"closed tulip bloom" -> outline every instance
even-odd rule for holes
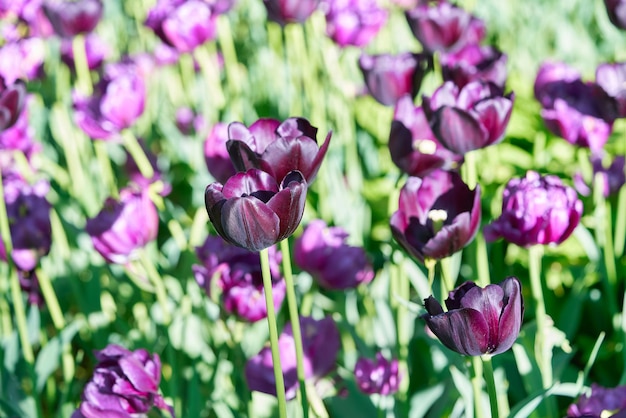
[[[453,81],[460,89],[472,81],[489,81],[503,89],[506,82],[507,72],[506,66],[507,60],[507,56],[492,46],[483,46],[475,44],[470,44],[455,52],[441,55],[442,76],[445,81]]]
[[[284,26],[290,23],[304,23],[319,6],[320,0],[262,0],[267,10],[267,15],[268,19],[281,25]]]
[[[212,128],[204,142],[204,151],[205,161],[209,172],[219,183],[224,183],[237,172],[230,158],[226,145],[228,138],[228,123],[217,122]]]
[[[341,227],[328,227],[323,220],[314,220],[309,223],[300,237],[295,241],[294,258],[297,265],[306,272],[310,273],[321,286],[327,289],[343,289],[354,288],[363,283],[368,283],[374,278],[374,272],[363,248],[347,245],[348,233]]]
[[[339,331],[332,318],[329,316],[319,320],[308,317],[300,317],[300,327],[301,325],[305,377],[306,381],[316,381],[327,375],[336,367],[337,355],[341,345]],[[266,346],[256,355],[249,359],[245,367],[245,377],[250,389],[276,396],[275,381],[270,347]],[[278,340],[279,350],[284,380],[286,396],[287,400],[295,398],[299,386],[296,368],[295,343],[290,323],[287,323]]]
[[[590,417],[596,418],[605,417],[622,417],[626,410],[626,386],[620,386],[613,388],[606,388],[592,382],[590,391],[588,393],[581,395],[576,403],[569,406],[567,413],[567,418]]]
[[[408,178],[400,193],[398,210],[391,216],[390,223],[394,238],[407,252],[421,262],[427,259],[441,259],[449,256],[460,250],[472,241],[480,226],[481,214],[480,191],[478,184],[473,191],[464,183],[458,173],[439,170],[422,179],[415,177]]]
[[[405,173],[410,176],[425,177],[437,169],[450,170],[457,169],[463,161],[463,157],[444,148],[432,132],[422,107],[417,107],[413,104],[413,100],[409,95],[405,95],[396,103],[388,144],[392,161]]]
[[[164,399],[159,393],[159,385],[161,377],[161,363],[158,355],[149,353],[145,348],[132,351],[118,345],[110,344],[104,349],[95,353],[98,362],[94,369],[92,377],[83,390],[81,406],[73,413],[72,418],[95,418],[110,417],[129,418],[142,414],[146,414],[154,407],[166,410],[173,416],[173,408],[165,403]]]
[[[268,173],[253,168],[244,173],[238,173],[233,176],[223,185],[217,182],[208,185],[205,192],[205,204],[211,222],[221,237],[231,244],[253,251],[260,251],[290,236],[298,226],[303,215],[307,190],[307,183],[300,171],[292,171],[285,176],[280,183]]]
[[[400,98],[408,93],[413,99],[418,92],[425,74],[432,69],[432,56],[428,54],[418,54],[406,52],[395,55],[387,54],[369,55],[362,52],[358,63],[368,90],[372,97],[382,104],[388,106],[394,106]]]
[[[622,0],[604,0],[605,5],[609,19],[617,28],[622,29],[626,29],[626,1]]]
[[[378,6],[376,0],[330,0],[325,4],[326,8],[325,14],[327,23],[326,28],[327,33],[339,46],[344,47],[350,45],[360,47],[367,45],[376,35],[385,24],[388,17],[388,11]]]
[[[598,66],[596,70],[596,83],[601,87],[612,97],[617,101],[619,117],[622,118],[626,117],[626,62],[621,62],[617,63],[605,63]]]
[[[533,171],[528,171],[524,178],[513,178],[507,184],[503,193],[502,215],[484,228],[485,237],[489,242],[501,237],[510,242],[523,247],[527,247],[538,244],[559,244],[569,237],[578,224],[583,212],[583,204],[578,198],[575,190],[563,184],[560,178],[553,175],[542,176]]]
[[[362,357],[357,360],[354,371],[355,379],[358,386],[361,391],[367,394],[391,395],[398,391],[401,379],[397,358],[389,361],[379,352],[374,360]]]
[[[521,290],[521,284],[517,278],[509,277],[499,284],[491,284],[482,289],[472,281],[467,281],[449,293],[449,297],[445,302],[448,311],[445,313],[440,303],[431,295],[424,301],[427,312],[423,316],[428,327],[446,347],[463,355],[475,356],[500,354],[510,349],[518,337],[523,320],[524,306]]]
[[[471,82],[459,89],[454,83],[448,81],[438,88],[430,98],[423,97],[423,107],[434,134],[445,147],[455,153],[462,155],[470,151],[496,144],[502,140],[512,112],[514,97],[513,93],[504,96],[502,89],[490,82],[478,81]]]
[[[259,253],[240,248],[227,243],[221,237],[209,236],[201,247],[196,247],[196,254],[203,265],[193,265],[192,267],[196,281],[211,298],[211,288],[217,286],[221,291],[221,298],[226,312],[233,314],[249,322],[254,322],[267,317],[267,312]],[[272,291],[275,310],[279,309],[284,299],[286,290],[285,282],[282,278],[279,271],[279,264],[282,258],[280,252],[276,251],[274,246],[269,248],[269,262],[272,281]]]
[[[147,190],[142,191],[126,188],[121,190],[119,201],[109,197],[105,202],[103,209],[93,218],[87,220],[85,230],[91,236],[94,247],[108,263],[125,264],[137,257],[137,251],[156,238],[158,231],[158,215],[156,207],[150,199]]]
[[[332,132],[328,133],[324,142],[320,147],[317,141],[317,128],[311,125],[306,119],[291,117],[282,122],[272,119],[259,119],[248,128],[240,122],[232,122],[228,128],[228,134],[227,149],[233,164],[238,171],[244,171],[254,168],[267,172],[279,182],[290,172],[296,170],[301,172],[309,185],[313,182],[320,167],[329,145]]]
[[[101,0],[79,0],[75,1],[61,0],[45,0],[43,4],[43,10],[53,27],[58,36],[70,38],[80,34],[91,32],[99,22],[102,16],[103,10],[103,5]]]
[[[22,81],[18,80],[11,83],[6,82],[3,77],[0,77],[0,132],[1,132],[13,126],[18,119],[24,107],[27,93],[25,85]]]
[[[103,62],[110,54],[110,45],[94,33],[85,36],[85,50],[88,68],[92,70],[100,67]],[[61,58],[68,67],[75,70],[74,56],[72,40],[68,39],[63,39],[61,45]]]

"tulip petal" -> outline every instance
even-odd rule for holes
[[[309,121],[303,118],[295,117],[291,117],[282,122],[275,130],[280,137],[288,139],[293,139],[304,136],[313,139],[316,144],[317,142],[317,136],[318,128],[311,125]]]
[[[132,385],[139,391],[151,393],[156,392],[158,389],[157,381],[152,378],[146,371],[143,364],[141,364],[138,360],[131,356],[121,357],[119,361],[119,366]]]
[[[292,234],[298,226],[303,216],[306,199],[307,187],[306,181],[299,171],[292,171],[284,178],[283,183],[282,190],[271,198],[267,203],[267,207],[271,209],[277,216],[280,220],[280,231],[278,234],[277,242]]]
[[[251,169],[244,173],[238,173],[231,177],[223,186],[222,193],[226,199],[251,195],[256,197],[264,202],[268,201],[272,195],[278,192],[278,185],[273,176],[261,170]]]
[[[499,321],[498,340],[498,347],[490,354],[498,354],[508,350],[513,344],[518,337],[523,319],[524,307],[523,300],[521,294],[521,284],[517,278],[513,277],[509,277],[498,285],[502,287],[504,295],[503,301],[504,305]]]
[[[226,148],[233,165],[237,171],[246,171],[253,168],[260,168],[259,156],[244,142],[239,140],[228,140],[226,143]]]
[[[490,99],[484,100],[477,103],[473,109],[477,118],[489,134],[488,145],[492,145],[503,139],[505,130],[507,126],[512,112],[513,104],[512,98],[504,97],[496,97]]]
[[[487,352],[489,329],[488,325],[483,316],[480,312],[470,308],[465,308],[434,316],[425,315],[424,318],[429,328],[440,340],[446,347],[461,354],[473,356],[481,355]]]
[[[251,251],[259,251],[269,247],[279,241],[280,227],[280,218],[270,207],[255,197],[250,196],[227,199],[221,208],[221,218],[218,222],[214,222],[214,226],[220,222],[228,241],[240,247],[245,248]]]
[[[307,180],[310,178],[310,174],[317,171],[318,167],[313,166],[314,161],[319,149],[317,143],[312,139],[304,136],[296,138],[280,138],[268,146],[263,154],[261,164],[261,169],[267,172],[271,172],[279,182],[291,171],[296,170],[300,171]]]
[[[431,123],[432,131],[444,147],[457,154],[464,154],[470,151],[484,147],[487,143],[489,136],[485,128],[471,115],[467,112],[458,108],[447,106],[443,106],[437,110]]]
[[[258,154],[263,154],[268,146],[279,138],[276,132],[280,124],[278,120],[267,118],[260,118],[250,126],[249,131],[252,135],[253,141],[250,145],[253,150]]]

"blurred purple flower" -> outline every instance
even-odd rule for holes
[[[492,46],[483,46],[475,44],[469,44],[455,52],[441,55],[442,74],[444,81],[453,81],[460,89],[472,81],[489,81],[503,89],[506,82],[507,74],[506,64],[507,62],[507,56]]]
[[[507,184],[503,193],[502,215],[484,228],[485,238],[489,241],[493,241],[501,237],[510,242],[523,247],[527,247],[538,244],[559,244],[569,237],[578,224],[583,212],[583,204],[578,198],[575,190],[563,184],[557,176],[551,175],[542,176],[533,171],[527,171],[525,178],[513,178]]]
[[[493,355],[502,353],[511,348],[518,336],[523,321],[524,305],[521,290],[521,284],[517,278],[509,277],[499,284],[491,284],[482,289],[472,281],[467,281],[449,293],[449,297],[445,302],[448,311],[444,312],[440,303],[431,295],[424,301],[427,314],[422,315],[428,327],[446,347],[463,355],[476,356],[487,354]]]
[[[16,17],[20,22],[25,24],[28,28],[28,36],[46,38],[54,33],[52,26],[43,11],[42,5],[45,0],[0,0],[0,16],[8,21],[12,18]],[[5,40],[9,41],[8,36]],[[14,37],[12,40],[16,40]]]
[[[104,41],[96,33],[90,33],[85,38],[85,49],[88,68],[92,70],[100,67],[103,62],[110,54],[110,49],[109,44]],[[63,39],[61,43],[61,58],[66,65],[71,69],[75,69],[73,47],[71,39]]]
[[[303,234],[295,241],[294,256],[296,264],[302,269],[311,274],[318,283],[326,289],[339,290],[354,288],[361,284],[368,283],[374,278],[374,272],[363,248],[351,246],[346,243],[349,234],[341,227],[328,227],[324,221],[318,219],[310,222],[305,228]]]
[[[210,5],[212,12],[218,15],[224,14],[231,10],[234,6],[238,0],[203,0]]]
[[[485,35],[486,30],[483,22],[466,11],[446,1],[438,1],[434,4],[426,2],[419,4],[405,13],[408,23],[414,35],[426,51],[431,52],[439,51],[446,52],[457,50],[468,44],[477,44],[481,42]]]
[[[281,25],[284,26],[290,23],[304,23],[319,6],[320,0],[300,0],[296,1],[290,0],[262,0],[267,10],[268,19]]]
[[[130,188],[125,188],[120,191],[119,201],[109,197],[105,202],[103,209],[93,218],[87,220],[85,230],[91,236],[94,247],[103,257],[107,262],[117,264],[125,264],[136,257],[137,250],[143,247],[157,237],[159,220],[156,207],[149,197],[148,190],[141,191]]]
[[[168,195],[171,191],[171,184],[164,182],[162,173],[159,169],[157,156],[150,150],[144,140],[138,137],[138,141],[152,168],[154,173],[152,178],[148,179],[144,176],[130,153],[126,152],[126,159],[124,167],[125,171],[128,176],[130,182],[135,184],[141,189],[148,189],[153,183],[161,182],[159,193],[162,197]]]
[[[436,90],[430,98],[423,96],[423,107],[433,132],[443,146],[455,153],[462,155],[470,151],[496,144],[502,140],[513,109],[514,93],[504,95],[502,89],[491,82],[479,81],[472,81],[460,89],[453,83],[448,81]]]
[[[388,11],[378,6],[377,0],[328,0],[321,4],[325,7],[326,25],[326,32],[339,46],[344,47],[350,45],[359,47],[363,47],[369,43],[386,23],[388,16]]]
[[[192,109],[188,107],[184,106],[177,109],[175,115],[175,123],[179,131],[185,135],[189,135],[194,132],[194,120],[196,116]]]
[[[27,294],[27,300],[30,305],[35,305],[41,308],[44,304],[45,300],[41,291],[38,278],[35,270],[27,271],[23,271],[19,270],[18,273],[18,277],[21,290]]]
[[[0,132],[0,153],[18,151],[22,152],[29,161],[33,154],[40,150],[40,146],[34,141],[34,129],[29,125],[28,104],[33,102],[27,96],[26,104],[15,123],[12,127]],[[0,168],[4,170],[10,166],[4,159],[4,156],[0,155]]]
[[[155,61],[158,66],[166,66],[175,64],[179,61],[180,57],[180,53],[174,48],[167,45],[163,43],[159,43],[155,48],[153,53]]]
[[[13,82],[6,82],[2,76],[0,76],[0,133],[14,125],[17,121],[25,105],[27,89],[25,85],[20,79]]]
[[[606,91],[608,95],[612,97],[617,101],[619,117],[624,119],[626,116],[626,62],[619,62],[617,63],[604,63],[599,65],[596,70],[596,83]],[[625,4],[625,11],[626,9],[626,2]]]
[[[600,155],[591,155],[590,159],[592,164],[594,177],[591,182],[591,186],[595,185],[595,179],[597,175],[601,176],[603,196],[606,198],[617,193],[626,182],[626,175],[624,170],[626,163],[626,157],[622,155],[615,156],[611,163],[607,168],[603,163],[603,157]],[[576,190],[583,196],[587,196],[591,193],[591,189],[585,182],[580,172],[576,173],[573,179]]]
[[[609,19],[617,28],[622,29],[626,29],[626,0],[604,0],[604,2]]]
[[[123,347],[110,343],[106,348],[94,354],[98,362],[94,369],[92,377],[85,387],[82,396],[81,406],[73,413],[72,418],[100,418],[104,417],[129,418],[146,414],[154,407],[169,411],[170,415],[174,416],[173,408],[165,403],[164,399],[159,393],[159,385],[161,378],[161,363],[158,354],[151,354],[145,349],[130,351]]]
[[[209,236],[201,247],[196,247],[196,254],[203,265],[193,265],[192,267],[196,281],[205,291],[211,297],[211,287],[216,286],[220,289],[225,311],[250,322],[254,322],[267,317],[267,311],[259,253],[246,250],[229,244],[219,237]],[[282,258],[281,254],[275,250],[275,247],[269,247],[270,270],[272,278],[272,291],[275,310],[279,309],[285,297],[286,287],[279,270],[279,264]]]
[[[361,391],[367,394],[379,394],[384,396],[393,394],[398,391],[402,376],[399,371],[397,358],[389,361],[379,352],[374,360],[362,357],[357,360],[354,371],[355,379],[358,386]]]
[[[45,56],[45,45],[43,40],[39,38],[26,38],[4,44],[0,49],[0,76],[4,78],[5,82],[9,85],[19,79],[33,80],[41,76],[43,69],[43,64]]]
[[[473,191],[464,183],[458,173],[439,170],[424,178],[409,177],[401,190],[399,200],[399,209],[391,216],[390,225],[394,238],[406,251],[422,263],[427,259],[440,259],[450,256],[463,248],[472,241],[480,226],[481,214],[480,189],[478,185]]]
[[[534,92],[535,98],[539,101],[542,106],[551,106],[554,100],[554,95],[558,93],[563,83],[568,83],[577,81],[581,79],[581,75],[579,71],[569,65],[559,62],[546,61],[539,68],[534,84]]]
[[[613,388],[605,388],[594,383],[592,383],[590,392],[579,397],[578,402],[569,406],[567,413],[567,418],[588,417],[598,418],[605,417],[623,417],[623,414],[626,413],[626,386],[620,386]]]
[[[324,142],[320,148],[317,141],[317,128],[313,126],[306,119],[293,117],[281,122],[274,119],[259,119],[248,128],[240,122],[229,123],[227,148],[233,164],[238,171],[245,171],[251,168],[257,168],[270,174],[279,182],[290,172],[294,170],[300,171],[309,185],[313,182],[320,167],[329,145],[332,133],[328,133]]]
[[[431,131],[429,124],[421,107],[416,107],[409,95],[404,95],[396,104],[388,144],[392,161],[404,172],[411,176],[424,177],[438,169],[451,170],[458,168],[463,161],[463,156],[455,154],[443,147]]]
[[[226,143],[228,140],[228,123],[217,122],[212,128],[204,142],[204,155],[208,171],[219,183],[224,183],[237,172],[231,160],[227,150]]]
[[[340,348],[340,336],[339,331],[332,318],[328,316],[318,321],[310,317],[300,317],[303,349],[305,379],[316,381],[330,373],[336,366],[337,355]],[[266,346],[255,356],[249,359],[245,367],[246,380],[250,389],[276,396],[275,378],[273,372],[273,365],[270,347]],[[299,386],[296,369],[295,343],[290,323],[288,323],[283,330],[278,340],[279,349],[287,399],[294,399]]]
[[[362,52],[358,64],[369,92],[381,105],[394,106],[400,98],[406,94],[414,98],[419,90],[425,74],[433,68],[432,56],[428,54],[417,54],[409,52],[393,55],[389,54],[369,55]]]
[[[62,37],[70,38],[80,34],[91,32],[97,25],[102,17],[103,9],[103,5],[101,0],[79,0],[75,1],[63,0],[44,0],[43,5],[43,10],[53,27],[56,34]]]

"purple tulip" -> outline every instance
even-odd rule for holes
[[[496,144],[502,140],[512,112],[514,98],[514,94],[503,95],[502,89],[490,82],[478,81],[471,82],[459,89],[454,83],[448,81],[438,88],[430,98],[423,97],[423,107],[434,134],[444,146],[454,153],[462,155],[470,151]]]
[[[507,56],[492,46],[482,46],[475,44],[469,44],[458,51],[441,55],[442,76],[445,81],[453,81],[460,89],[472,81],[489,81],[503,89],[506,82],[507,72],[506,66],[507,60]]]
[[[21,151],[28,160],[42,148],[35,142],[34,137],[35,133],[33,128],[29,125],[28,104],[31,102],[27,96],[26,104],[13,126],[0,132],[0,168],[3,169],[13,167],[12,159],[14,151]],[[8,153],[9,161],[5,161],[3,153]]]
[[[221,237],[231,244],[253,251],[260,251],[290,236],[298,226],[303,215],[307,189],[307,183],[300,171],[293,171],[287,174],[279,184],[276,178],[260,170],[251,169],[244,173],[238,173],[233,176],[223,185],[217,182],[208,185],[205,192],[205,203],[210,220]]]
[[[147,189],[152,185],[158,182],[161,182],[159,193],[162,197],[168,195],[171,191],[171,185],[163,180],[163,176],[158,166],[158,157],[150,150],[145,142],[142,138],[138,138],[138,142],[147,158],[153,170],[153,176],[149,179],[144,176],[132,156],[127,150],[126,155],[126,160],[124,165],[124,169],[128,177],[129,181],[140,189]]]
[[[237,0],[203,0],[210,5],[212,12],[218,15],[224,14],[231,10],[234,6]]]
[[[19,117],[25,104],[27,91],[24,83],[20,79],[12,83],[7,83],[1,75],[0,77],[0,132],[1,132],[9,128],[15,124]]]
[[[309,223],[300,237],[295,241],[294,258],[297,265],[305,271],[311,274],[321,286],[327,289],[340,290],[356,287],[361,284],[370,282],[374,277],[374,272],[363,248],[351,246],[346,243],[349,234],[341,227],[328,227],[323,220],[314,220]]]
[[[267,15],[268,19],[281,25],[281,26],[285,26],[290,23],[304,23],[319,6],[320,0],[262,0],[267,10]]]
[[[460,250],[473,240],[480,226],[481,214],[480,189],[478,185],[472,190],[464,183],[458,173],[439,170],[424,178],[409,177],[401,190],[399,200],[399,209],[391,216],[390,223],[393,236],[402,247],[420,262],[430,259],[441,259],[449,256]]]
[[[416,96],[425,75],[432,67],[432,56],[428,54],[418,54],[407,52],[396,55],[387,54],[371,55],[362,52],[358,63],[369,93],[381,104],[389,106],[394,106],[402,96],[409,94],[412,98]]]
[[[409,95],[405,95],[396,103],[388,144],[392,161],[404,172],[411,176],[424,177],[438,169],[451,170],[458,168],[463,161],[463,157],[444,148],[434,135],[431,130],[422,108],[414,106],[413,101]]]
[[[44,58],[45,60],[46,49],[44,41],[40,38],[31,37],[22,39],[4,44],[0,49],[0,75],[9,85],[19,79],[33,80],[42,76]]]
[[[196,281],[205,291],[211,297],[211,288],[217,286],[221,291],[221,296],[225,311],[235,315],[249,322],[254,322],[267,317],[267,310],[259,254],[229,244],[219,237],[209,236],[201,247],[196,247],[196,253],[202,264],[192,266]],[[279,264],[282,258],[281,254],[275,250],[275,247],[269,247],[270,270],[272,278],[272,290],[275,310],[279,309],[285,297],[286,285],[279,272]]]
[[[386,23],[388,16],[387,10],[380,8],[375,0],[330,0],[325,4],[326,8],[325,12],[326,20],[326,32],[339,46],[344,47],[350,45],[359,47],[363,47],[369,43]]]
[[[118,345],[110,344],[104,349],[95,353],[98,362],[94,369],[92,377],[83,390],[81,406],[73,413],[72,418],[100,418],[105,417],[128,418],[135,416],[147,414],[154,406],[168,411],[174,417],[173,408],[166,404],[162,396],[158,393],[161,376],[161,363],[158,354],[151,354],[145,349],[130,351]]]
[[[85,37],[85,50],[88,68],[92,70],[100,67],[103,62],[111,53],[109,45],[97,35],[94,32]],[[75,69],[74,56],[72,41],[71,39],[63,39],[61,45],[61,58],[66,65],[72,69]]]
[[[332,318],[328,316],[318,321],[310,317],[300,317],[300,323],[301,327],[305,375],[306,380],[316,381],[327,375],[335,368],[338,352],[340,348],[340,334]],[[256,356],[249,359],[245,367],[246,380],[250,389],[276,396],[275,378],[273,372],[271,352],[270,347],[265,346]],[[278,340],[279,349],[287,399],[294,399],[299,386],[296,369],[295,343],[290,322],[285,327]]]
[[[451,52],[459,49],[468,44],[479,44],[485,36],[485,27],[483,22],[462,9],[446,1],[439,1],[434,4],[426,2],[418,4],[415,8],[406,11],[406,17],[413,34],[422,45],[426,51],[431,52],[439,51],[444,52]]]
[[[431,295],[424,301],[427,314],[422,315],[428,327],[446,347],[463,355],[478,356],[486,354],[493,355],[502,353],[511,348],[518,336],[523,320],[524,306],[521,290],[521,284],[517,278],[509,277],[499,284],[491,284],[481,288],[471,281],[467,281],[449,293],[449,297],[445,302],[448,311],[445,313],[440,303]]]
[[[85,228],[87,233],[91,236],[94,247],[108,263],[125,264],[137,257],[137,251],[156,238],[158,230],[158,215],[156,207],[150,198],[147,190],[140,191],[129,188],[120,190],[120,200],[109,198],[105,201],[104,206],[97,216],[88,220]]]
[[[7,14],[18,17],[20,23],[24,23],[28,30],[28,36],[35,37],[45,38],[51,36],[54,32],[52,25],[46,16],[42,6],[45,0],[0,0],[0,18]]]
[[[60,0],[44,0],[43,5],[43,10],[53,27],[55,32],[62,37],[70,38],[79,34],[91,32],[99,22],[102,16],[103,10],[103,5],[101,0],[80,0],[76,1]]]
[[[607,168],[603,163],[603,157],[599,155],[592,155],[590,158],[593,169],[593,175],[592,186],[595,185],[596,177],[600,175],[602,186],[602,194],[606,198],[617,193],[626,182],[626,176],[625,172],[626,158],[622,155],[616,156]],[[584,196],[588,196],[591,192],[590,188],[585,182],[581,174],[576,172],[573,179],[574,186],[579,193]]]
[[[533,171],[528,171],[524,178],[513,178],[507,184],[503,193],[502,213],[500,217],[484,228],[485,237],[489,242],[501,237],[510,242],[523,247],[527,247],[538,244],[559,244],[569,237],[578,224],[583,212],[583,204],[578,198],[575,190],[563,184],[559,178],[553,175],[541,176]]]
[[[617,101],[619,117],[624,118],[626,117],[626,62],[620,62],[611,64],[607,63],[601,64],[596,68],[596,83],[601,87],[612,97]]]
[[[104,140],[116,138],[121,131],[133,125],[137,118],[141,116],[144,110],[146,91],[142,76],[137,65],[130,63],[124,63],[107,67],[105,74],[96,87],[94,93],[91,97],[84,97],[79,92],[74,92],[74,100],[75,120],[78,126],[91,138]]]
[[[574,82],[581,79],[581,75],[579,71],[572,67],[561,62],[556,62],[546,61],[539,68],[534,84],[534,93],[535,97],[540,103],[544,107],[552,106],[554,102],[554,97],[560,90],[562,84]]]
[[[626,29],[626,1],[622,0],[604,0],[605,5],[609,19],[617,28],[622,29]]]
[[[567,411],[567,418],[590,417],[596,418],[607,417],[623,417],[626,412],[626,386],[620,386],[613,388],[605,388],[594,383],[592,383],[590,392],[580,396],[577,403],[570,405]]]
[[[230,158],[226,145],[228,138],[228,124],[220,122],[214,125],[204,142],[204,152],[206,164],[209,172],[219,183],[224,183],[237,172]]]
[[[399,371],[397,358],[389,361],[379,352],[374,360],[362,357],[357,360],[354,371],[355,379],[358,386],[361,391],[367,394],[379,394],[384,396],[393,394],[398,391],[400,383],[402,377]]]
[[[40,308],[44,306],[45,301],[42,293],[40,287],[39,281],[35,270],[29,271],[17,271],[20,286],[21,290],[27,294],[27,300],[30,305],[35,305]]]
[[[184,106],[177,109],[175,115],[175,123],[178,129],[182,134],[187,135],[191,135],[203,128],[204,122],[202,115],[196,115],[192,109],[188,107]],[[225,149],[225,144],[224,147],[224,152],[226,152]]]
[[[245,171],[252,168],[260,169],[272,175],[277,181],[281,181],[289,172],[296,170],[301,172],[308,184],[313,183],[329,145],[332,132],[328,133],[324,142],[320,148],[317,142],[317,128],[312,126],[306,119],[291,117],[281,123],[277,120],[271,119],[259,119],[248,128],[240,122],[232,122],[228,128],[228,135],[227,148],[233,164],[238,171]]]

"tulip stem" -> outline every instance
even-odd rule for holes
[[[108,152],[107,153],[106,142],[99,140],[94,140],[93,143],[97,160],[98,160],[101,169],[101,173],[105,183],[110,193],[113,198],[118,199],[119,195],[117,187]]]
[[[298,308],[298,304],[296,296],[291,264],[290,251],[288,239],[285,239],[280,242],[280,247],[282,255],[282,260],[283,274],[286,284],[287,299],[290,319],[291,321],[293,336],[295,343],[295,350],[297,365],[297,373],[299,384],[299,395],[303,410],[303,417],[308,418],[309,414],[309,408],[306,388],[304,364],[303,359],[303,349]]]
[[[497,394],[495,382],[494,375],[493,367],[490,354],[481,356],[483,367],[483,373],[487,387],[488,392],[490,401],[491,417],[494,418],[499,418],[499,414]]]
[[[272,359],[279,413],[280,418],[287,418],[286,407],[286,400],[284,380],[282,372],[278,342],[278,335],[272,288],[271,274],[269,264],[269,254],[267,248],[260,251],[260,258],[266,305],[269,334]]]
[[[169,325],[171,321],[171,317],[168,306],[166,289],[162,278],[152,261],[148,257],[147,253],[143,247],[140,251],[140,260],[150,280],[153,284],[158,302],[161,306],[163,318],[163,323],[165,326]]]
[[[77,34],[72,41],[72,49],[74,61],[74,66],[77,77],[77,90],[84,95],[89,96],[93,93],[92,88],[92,83],[87,58],[85,36],[82,34]]]
[[[614,256],[619,259],[624,253],[624,249],[626,241],[626,186],[622,186],[619,192],[618,197],[616,216],[615,234],[614,241]]]
[[[474,409],[476,418],[484,418],[485,415],[482,406],[482,393],[483,371],[483,364],[478,356],[473,356],[472,359],[473,377],[472,375],[471,382],[473,391]]]
[[[139,143],[139,142],[135,136],[130,130],[126,129],[122,133],[123,142],[127,150],[139,169],[143,177],[149,180],[154,177],[154,170],[145,152]]]

